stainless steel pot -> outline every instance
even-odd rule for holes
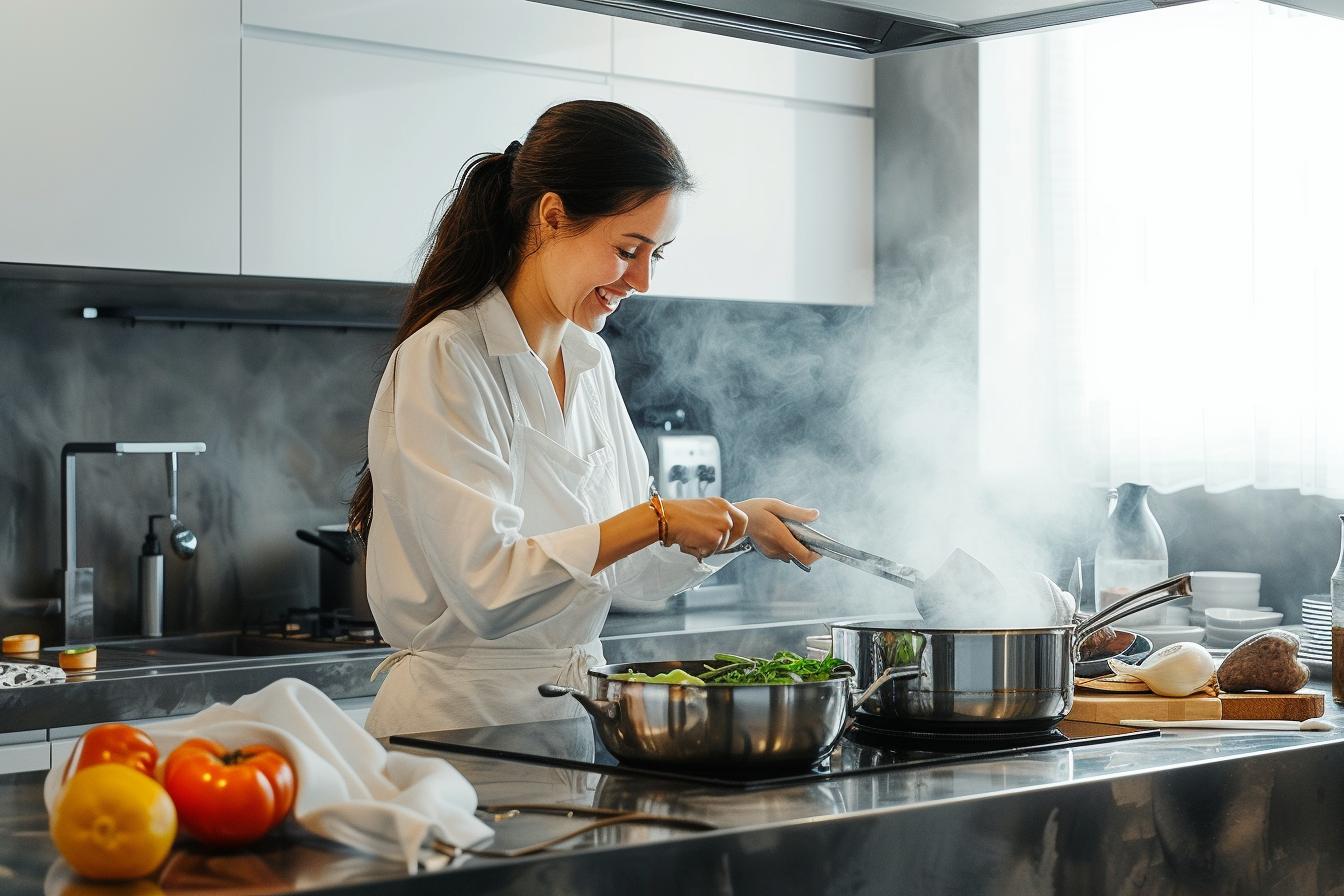
[[[319,548],[319,605],[322,610],[349,610],[353,620],[373,622],[373,618],[367,599],[365,558],[362,544],[350,534],[345,524],[320,525],[317,530],[296,530],[296,537]]]
[[[855,668],[855,687],[865,690],[854,712],[859,724],[902,732],[953,735],[1030,732],[1050,729],[1069,713],[1073,699],[1075,667],[1081,643],[1091,634],[1121,618],[1190,594],[1190,576],[1180,575],[1138,591],[1078,625],[1023,629],[951,630],[925,628],[920,621],[901,620],[835,624],[832,628],[833,655]]]
[[[696,674],[716,660],[676,660],[595,667],[588,674],[588,692],[550,684],[539,686],[539,692],[546,697],[574,696],[591,716],[597,734],[614,757],[624,762],[699,767],[811,766],[829,755],[845,726],[850,708],[851,676],[846,672],[825,681],[782,685],[688,685],[643,683],[609,680],[609,674],[631,671],[654,675],[680,668]],[[887,680],[879,677],[878,687]]]

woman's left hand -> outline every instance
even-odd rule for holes
[[[792,558],[806,566],[820,560],[821,556],[800,543],[780,520],[787,520],[808,523],[816,520],[820,514],[819,510],[799,507],[775,498],[754,498],[735,503],[748,517],[747,532],[758,552],[771,559],[786,561]]]

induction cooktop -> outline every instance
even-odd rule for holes
[[[844,776],[994,758],[1003,758],[1047,750],[1117,742],[1159,736],[1159,731],[1098,723],[1065,721],[1050,732],[1023,736],[964,739],[901,737],[852,725],[826,760],[810,768],[750,767],[741,769],[647,766],[618,761],[607,751],[586,717],[562,720],[392,736],[390,742],[415,747],[608,774],[639,776],[732,788],[754,788],[803,783]]]

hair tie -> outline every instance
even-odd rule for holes
[[[504,152],[503,155],[511,161],[517,156],[522,147],[522,143],[520,141],[514,140],[508,146]]]

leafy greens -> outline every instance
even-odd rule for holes
[[[696,676],[680,669],[654,675],[629,671],[608,676],[610,680],[643,683],[678,684],[699,686],[706,685],[733,685],[792,684],[829,680],[834,674],[848,671],[848,665],[832,656],[821,659],[809,659],[788,651],[778,651],[773,658],[745,657],[728,654],[716,654],[714,659],[723,665],[708,666]]]

